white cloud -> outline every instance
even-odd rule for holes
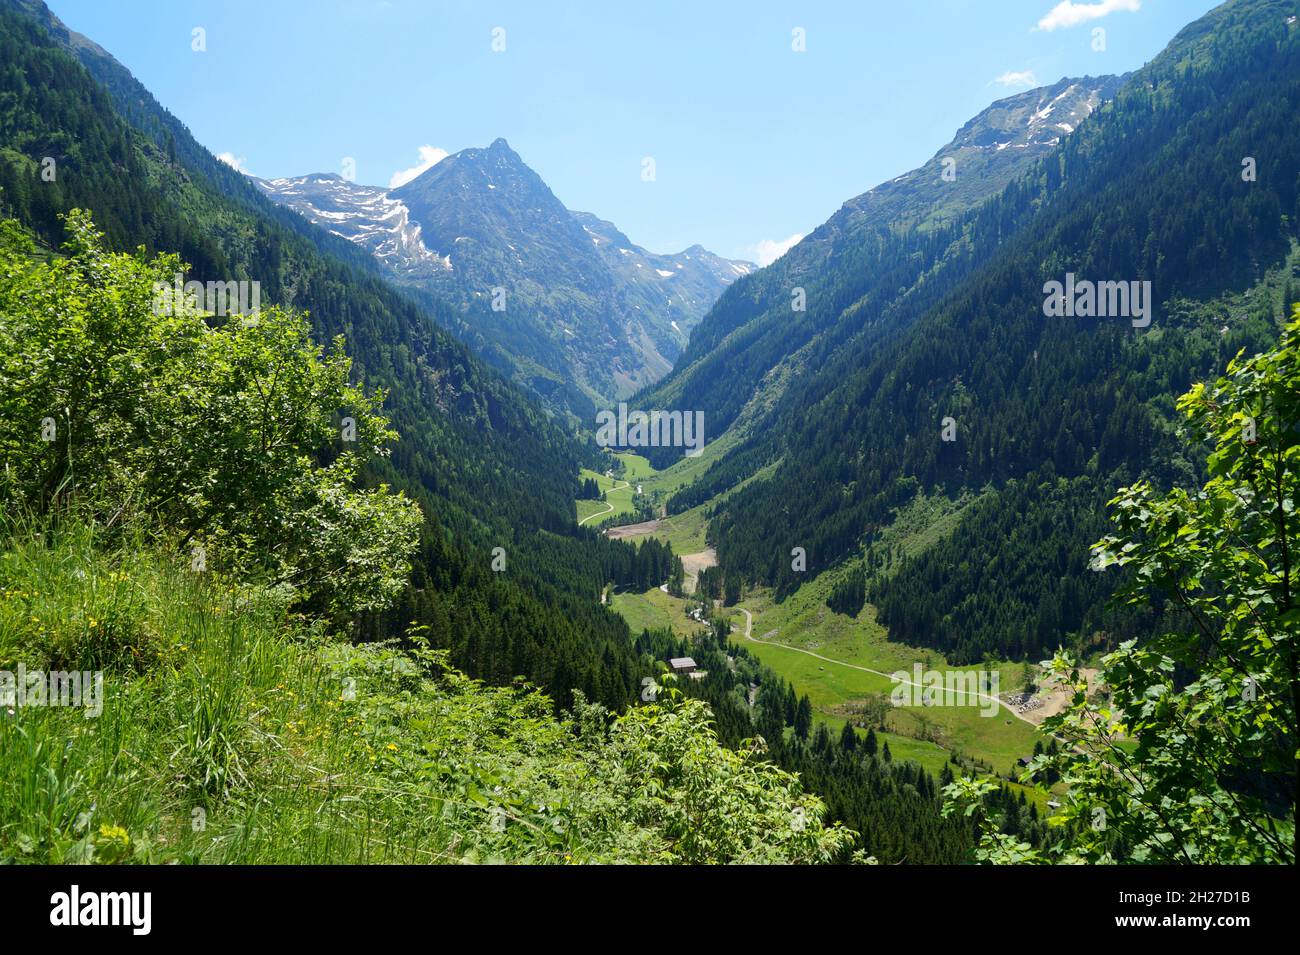
[[[1135,12],[1140,9],[1141,0],[1097,0],[1091,3],[1062,0],[1045,15],[1037,24],[1037,29],[1045,31],[1053,31],[1060,28],[1070,28],[1108,15],[1113,12],[1120,11]]]
[[[418,152],[421,160],[419,164],[407,169],[397,171],[390,177],[389,188],[397,188],[408,183],[449,155],[445,150],[428,145],[419,146]]]
[[[1032,70],[1008,71],[995,78],[992,82],[1007,87],[1019,86],[1032,87],[1038,85],[1037,80]]]
[[[805,236],[801,233],[796,233],[783,240],[777,240],[765,239],[760,241],[750,249],[746,250],[746,254],[752,254],[760,266],[767,266],[781,257]]]
[[[245,165],[246,161],[245,157],[236,157],[232,152],[222,152],[217,155],[218,160],[226,164],[244,175],[253,175]]]

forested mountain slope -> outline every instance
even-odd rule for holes
[[[63,243],[62,213],[79,206],[90,210],[111,247],[175,251],[194,268],[187,279],[259,281],[263,305],[280,304],[308,311],[318,341],[344,334],[356,377],[367,387],[387,390],[386,409],[401,437],[389,457],[370,464],[370,481],[387,481],[420,502],[425,518],[420,554],[408,593],[390,613],[360,621],[363,636],[400,635],[412,619],[432,625],[435,644],[453,647],[455,662],[474,674],[502,680],[522,673],[550,687],[564,704],[572,685],[613,706],[629,700],[643,668],[628,648],[626,626],[594,602],[600,585],[634,569],[633,551],[571,526],[578,462],[587,452],[440,327],[428,310],[387,285],[370,255],[270,202],[241,176],[214,159],[117,64],[95,46],[66,32],[41,6],[10,0],[0,6],[0,125],[5,131],[0,157],[0,208],[29,226],[51,248]],[[504,548],[508,572],[491,571],[492,548]],[[107,83],[101,87],[70,55],[77,51]],[[55,161],[53,182],[41,178],[45,156]]]
[[[359,477],[371,491],[382,481],[418,504],[422,519],[410,582],[384,610],[356,613],[351,632],[365,640],[404,637],[422,663],[395,663],[386,649],[346,656],[390,682],[363,701],[341,771],[352,784],[363,766],[385,777],[413,772],[436,798],[497,773],[492,783],[520,800],[532,768],[561,765],[568,726],[535,721],[504,745],[523,765],[485,769],[480,759],[432,772],[418,747],[432,745],[425,721],[450,706],[417,672],[446,673],[419,653],[424,641],[448,652],[447,662],[495,684],[512,684],[520,676],[546,687],[556,707],[567,709],[584,696],[619,711],[641,696],[644,678],[686,645],[670,635],[645,633],[634,642],[624,623],[595,600],[606,582],[646,589],[670,574],[672,551],[653,540],[634,548],[573,527],[571,499],[586,451],[440,329],[424,308],[387,284],[367,252],[266,201],[250,184],[207,154],[120,66],[25,3],[0,4],[0,126],[6,133],[0,168],[0,216],[19,219],[20,235],[5,228],[7,280],[25,295],[23,320],[45,328],[50,314],[33,303],[63,276],[77,279],[67,299],[81,304],[91,286],[99,290],[80,325],[106,374],[124,375],[149,348],[149,309],[125,309],[147,341],[128,340],[112,327],[122,302],[144,300],[113,289],[98,262],[111,261],[126,272],[143,267],[152,251],[181,250],[194,267],[187,278],[259,280],[263,305],[309,309],[312,338],[321,343],[340,333],[358,385],[385,390],[384,410],[399,436],[388,457],[371,457]],[[121,634],[149,653],[136,664],[142,688],[160,659],[183,663],[207,682],[161,681],[157,692],[185,707],[214,684],[276,716],[276,733],[299,734],[307,723],[333,726],[318,657],[288,652],[323,625],[275,590],[240,581],[230,612],[201,586],[189,594],[170,581],[180,527],[143,528],[160,539],[134,566],[107,542],[81,542],[77,560],[143,597],[122,612]],[[826,784],[836,818],[851,820],[865,847],[889,861],[959,861],[970,846],[968,827],[940,818],[936,780],[918,766],[832,746],[797,725],[789,742],[780,739],[795,720],[793,689],[769,672],[715,650],[718,679],[686,691],[711,703],[713,718],[694,706],[675,743],[664,725],[649,744],[714,746],[701,721],[715,718],[722,743],[733,747],[760,730],[773,736],[767,759]],[[228,741],[209,765],[194,738],[176,751],[201,771],[219,774],[207,796],[224,809],[230,775],[255,770],[276,777],[344,754],[295,750],[301,758],[264,761],[247,752],[248,725],[229,712],[212,729]],[[6,631],[5,658],[46,660],[52,638],[27,626],[31,585],[22,568],[66,564],[66,556],[23,555],[7,540],[5,619],[26,621]],[[161,447],[140,424],[168,418],[129,402],[100,416],[131,434],[131,442],[98,447],[112,478],[122,457],[157,482],[171,481],[169,449],[194,450],[182,439]],[[193,617],[193,630],[206,632],[208,614],[243,622],[250,643],[199,651],[189,628],[154,640],[154,620]],[[63,215],[79,205],[90,210],[107,246],[65,263]],[[449,729],[459,744],[496,735],[490,701],[508,697],[465,692],[469,712]],[[274,790],[257,811],[274,810],[287,840],[277,850],[319,860],[326,848],[295,836],[294,809]],[[103,765],[96,785],[66,795],[70,806],[99,794],[106,808],[141,785]],[[76,576],[48,593],[41,609],[61,634],[73,606],[87,607]],[[149,832],[171,793],[153,785],[126,816]],[[173,367],[166,381],[148,382],[153,403],[178,400],[167,380],[208,388],[208,376]],[[312,681],[314,696],[291,712],[267,700],[296,678]],[[3,399],[31,412],[41,403],[5,366]],[[326,468],[348,449],[333,434],[313,455]],[[367,558],[393,572],[406,554],[369,546]],[[132,714],[117,710],[136,753],[147,741]],[[227,323],[234,339],[260,354],[259,333]],[[45,778],[39,763],[14,765],[16,783]],[[21,453],[37,439],[15,419],[10,434]],[[251,621],[252,601],[294,614]],[[223,486],[250,493],[228,467],[216,469]],[[36,841],[45,859],[83,850]],[[140,265],[105,252],[145,246]],[[99,666],[102,647],[71,646]],[[484,829],[467,817],[442,834]],[[39,176],[46,155],[57,160],[52,182]],[[528,728],[547,736],[542,764]],[[165,740],[186,727],[166,721],[156,728]],[[86,54],[103,87],[70,56]],[[240,400],[251,400],[259,375],[239,387]],[[277,327],[293,328],[292,312],[276,310]],[[77,215],[79,248],[93,227]],[[26,250],[28,230],[43,244],[35,257]],[[709,751],[707,763],[724,768],[730,756]],[[745,697],[762,681],[759,711]],[[320,820],[320,807],[309,800],[298,808]],[[229,572],[215,550],[210,565],[218,574]],[[393,684],[398,667],[409,668],[401,690]],[[84,428],[64,434],[95,444]],[[254,531],[261,522],[232,509]],[[238,430],[214,439],[244,442]],[[22,814],[0,823],[9,833]],[[203,409],[189,408],[187,428]],[[48,464],[60,457],[41,445]]]
[[[1067,133],[1093,113],[1121,84],[1117,76],[1069,79],[997,101],[962,127],[952,141],[921,166],[846,202],[838,212],[770,266],[736,283],[700,323],[671,375],[637,400],[642,407],[703,410],[710,440],[720,435],[750,406],[749,420],[762,415],[798,377],[815,372],[822,354],[835,349],[844,339],[869,325],[881,334],[894,331],[903,321],[884,321],[890,309],[930,301],[985,260],[1000,239],[1020,225],[1023,215],[985,222],[973,210],[1038,160],[1056,150]],[[665,451],[651,457],[661,466],[670,459]]]
[[[1188,27],[1055,151],[978,210],[970,225],[975,243],[990,229],[1003,239],[989,262],[932,305],[909,315],[906,332],[889,338],[863,332],[809,360],[819,370],[786,393],[773,426],[736,459],[783,461],[774,475],[729,498],[710,528],[726,570],[787,593],[804,579],[791,569],[790,548],[806,547],[810,575],[823,571],[867,544],[918,488],[994,490],[962,522],[949,545],[927,552],[872,588],[892,637],[941,648],[959,659],[978,659],[984,652],[1036,655],[1074,634],[1121,633],[1140,624],[1110,619],[1104,606],[1112,581],[1086,571],[1087,546],[1099,535],[1102,503],[1122,484],[1144,474],[1165,485],[1194,478],[1197,463],[1181,456],[1172,439],[1171,399],[1198,377],[1218,370],[1237,349],[1260,350],[1273,340],[1289,291],[1287,261],[1295,236],[1300,137],[1293,120],[1300,106],[1300,38],[1292,21],[1296,4],[1279,0],[1233,0]],[[1047,317],[1047,281],[1065,281],[1068,272],[1091,281],[1151,282],[1151,325],[1120,317]],[[1000,222],[1024,221],[1010,234],[998,232]],[[892,322],[909,309],[891,302]]]

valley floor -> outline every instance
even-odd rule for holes
[[[950,667],[940,652],[891,643],[871,604],[854,617],[834,612],[824,602],[832,584],[829,573],[813,581],[779,604],[765,588],[749,591],[731,611],[733,639],[810,699],[817,719],[838,734],[847,720],[860,720],[863,703],[873,697],[887,700],[898,683],[913,684],[915,664],[927,670],[977,671],[986,666]],[[1035,743],[1046,740],[1036,727],[1064,703],[1048,689],[1038,695],[1045,705],[1023,713],[1008,701],[1037,670],[1018,663],[997,663],[997,700],[985,696],[959,701],[962,705],[889,707],[881,742],[888,742],[895,759],[913,760],[936,775],[954,757],[971,771],[1006,777],[1015,773],[1017,759],[1032,754]],[[687,594],[693,591],[698,570],[717,564],[716,552],[706,544],[703,506],[680,514],[607,528],[608,536],[629,541],[652,536],[671,544],[684,562]],[[670,627],[679,634],[692,634],[702,626],[687,614],[691,599],[672,597],[664,586],[643,593],[621,592],[612,594],[609,605],[635,630]],[[682,486],[681,469],[696,467],[689,460],[658,473],[637,455],[619,454],[647,497],[657,490]],[[1043,807],[1050,796],[1043,790],[1024,786],[1027,796]],[[613,512],[631,514],[630,497],[624,510],[613,496]],[[895,682],[889,675],[904,671],[908,678]]]

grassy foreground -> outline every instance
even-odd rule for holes
[[[633,708],[618,719],[591,705],[557,718],[547,697],[526,687],[488,688],[458,673],[416,636],[409,651],[386,645],[355,646],[328,637],[319,624],[290,613],[275,590],[220,580],[140,538],[108,544],[74,523],[55,532],[11,534],[0,546],[0,670],[103,670],[102,711],[93,716],[84,706],[38,706],[0,697],[0,862],[121,862],[290,863],[823,861],[844,855],[848,832],[819,824],[824,807],[788,773],[718,745],[701,703],[675,700]]]

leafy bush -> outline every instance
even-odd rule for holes
[[[1146,481],[1121,489],[1111,503],[1114,530],[1093,547],[1093,570],[1126,566],[1133,576],[1119,591],[1129,604],[1144,605],[1159,597],[1169,608],[1161,618],[1167,629],[1142,645],[1128,641],[1103,658],[1103,693],[1090,686],[1069,654],[1059,651],[1047,671],[1073,691],[1068,708],[1045,721],[1044,728],[1069,745],[1034,758],[1027,780],[1058,773],[1068,788],[1059,812],[1050,821],[1071,833],[1058,847],[1064,861],[1200,864],[1296,862],[1298,704],[1300,700],[1296,646],[1300,623],[1294,555],[1300,550],[1300,530],[1293,505],[1300,492],[1300,306],[1277,348],[1249,359],[1239,353],[1217,383],[1196,385],[1178,401],[1194,441],[1212,440],[1208,480],[1200,490],[1159,493]],[[986,830],[981,856],[995,862],[1035,861],[1041,858],[1017,840]],[[953,805],[975,812],[981,783],[957,780],[949,790]]]
[[[348,383],[351,365],[338,338],[328,354],[313,342],[305,317],[277,307],[223,319],[203,314],[192,302],[168,300],[156,290],[172,287],[182,268],[177,257],[109,254],[88,216],[76,211],[68,217],[65,256],[44,263],[33,260],[31,244],[15,226],[0,227],[0,296],[7,314],[0,328],[0,500],[40,515],[73,504],[87,507],[104,527],[118,526],[135,513],[165,525],[200,570],[211,564],[294,587],[314,607],[343,614],[379,609],[399,594],[409,570],[421,518],[417,506],[383,486],[363,491],[354,486],[364,461],[382,455],[397,436],[379,411],[382,396]]]

